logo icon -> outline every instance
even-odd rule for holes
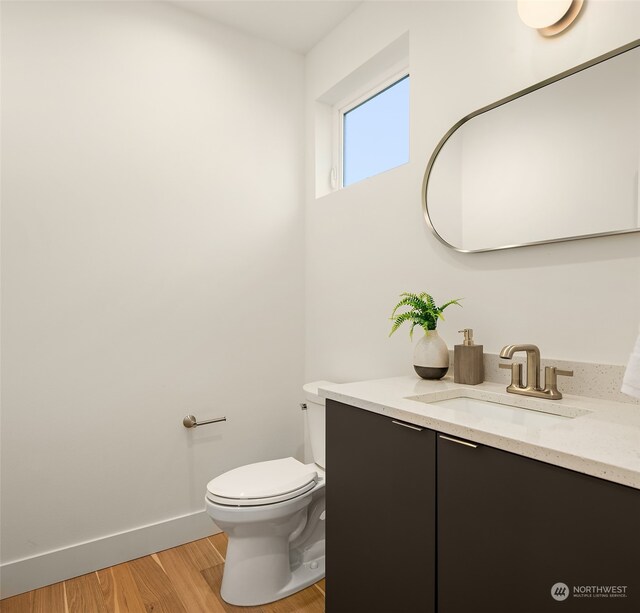
[[[551,595],[555,601],[563,601],[567,599],[569,595],[569,587],[564,583],[560,582],[553,585],[551,589]]]

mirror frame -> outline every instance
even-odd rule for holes
[[[629,43],[526,88],[479,109],[467,115],[454,124],[441,139],[434,150],[427,165],[422,186],[422,205],[425,221],[430,229],[439,241],[448,247],[462,253],[477,253],[495,251],[545,244],[599,237],[640,232],[640,228],[636,228],[565,237],[479,249],[462,249],[451,244],[438,233],[430,218],[427,199],[427,191],[429,179],[434,165],[441,150],[451,136],[463,125],[475,117],[497,108],[514,100],[615,57],[640,46],[640,38]]]

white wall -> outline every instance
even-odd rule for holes
[[[640,313],[640,234],[611,237],[483,254],[459,254],[442,246],[426,227],[421,210],[421,184],[426,164],[437,142],[458,119],[478,108],[639,37],[640,2],[589,1],[575,26],[557,38],[545,39],[520,22],[515,2],[376,2],[363,4],[307,56],[307,112],[311,119],[313,101],[404,31],[410,31],[411,97],[411,163],[316,200],[313,189],[313,124],[308,120],[307,210],[306,225],[307,278],[306,377],[346,381],[412,373],[412,349],[405,330],[388,339],[390,311],[401,291],[430,291],[440,302],[463,296],[464,308],[450,307],[438,329],[450,347],[458,341],[457,329],[472,327],[486,351],[496,352],[506,343],[531,342],[538,344],[544,357],[618,364],[626,363],[635,339]]]
[[[299,409],[303,369],[303,58],[162,3],[100,2],[2,2],[2,261],[3,289],[2,554],[5,597],[17,588],[14,561],[183,515],[201,518],[206,481],[239,464],[302,453],[302,415]],[[202,419],[226,414],[229,422],[186,431],[180,422],[189,411]],[[198,528],[182,530],[195,539]]]

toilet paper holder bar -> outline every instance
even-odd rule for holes
[[[199,422],[198,422],[196,417],[193,415],[186,415],[183,420],[183,426],[188,429],[203,425],[220,422],[227,421],[226,417],[220,417]]]

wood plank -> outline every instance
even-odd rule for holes
[[[162,569],[164,573],[164,568],[163,568],[161,563],[158,557],[157,558],[157,554],[153,553],[155,554],[151,554],[151,557]]]
[[[126,563],[109,568],[97,572],[98,579],[106,606],[109,613],[148,613],[129,567]]]
[[[139,593],[148,613],[187,613],[172,583],[163,570],[149,555],[127,563]]]
[[[32,591],[4,599],[0,601],[0,613],[31,613],[34,597],[34,592]]]
[[[299,613],[303,611],[306,613],[324,613],[325,609],[325,601],[323,596],[313,585],[286,598],[270,604],[265,610],[265,613]]]
[[[65,597],[64,590],[64,583],[60,582],[34,591],[33,613],[66,613]]]
[[[117,606],[115,593],[116,589],[111,567],[96,572],[103,596],[104,601],[107,609],[110,613],[117,612]]]
[[[323,579],[314,584],[315,586],[323,595],[324,596],[326,592],[325,581],[324,577]]]
[[[209,541],[220,554],[223,559],[225,559],[227,554],[228,536],[223,532],[218,533],[218,534],[208,537]]]
[[[103,597],[96,573],[91,573],[66,581],[65,585],[69,613],[108,613]]]
[[[224,613],[224,607],[212,591],[198,568],[198,564],[202,562],[200,550],[196,556],[188,545],[159,552],[158,556],[167,575],[175,586],[182,603],[189,613]],[[215,558],[212,548],[210,556]]]
[[[181,546],[179,549],[187,556],[194,567],[200,571],[224,563],[224,559],[218,550],[206,539],[202,539]]]

